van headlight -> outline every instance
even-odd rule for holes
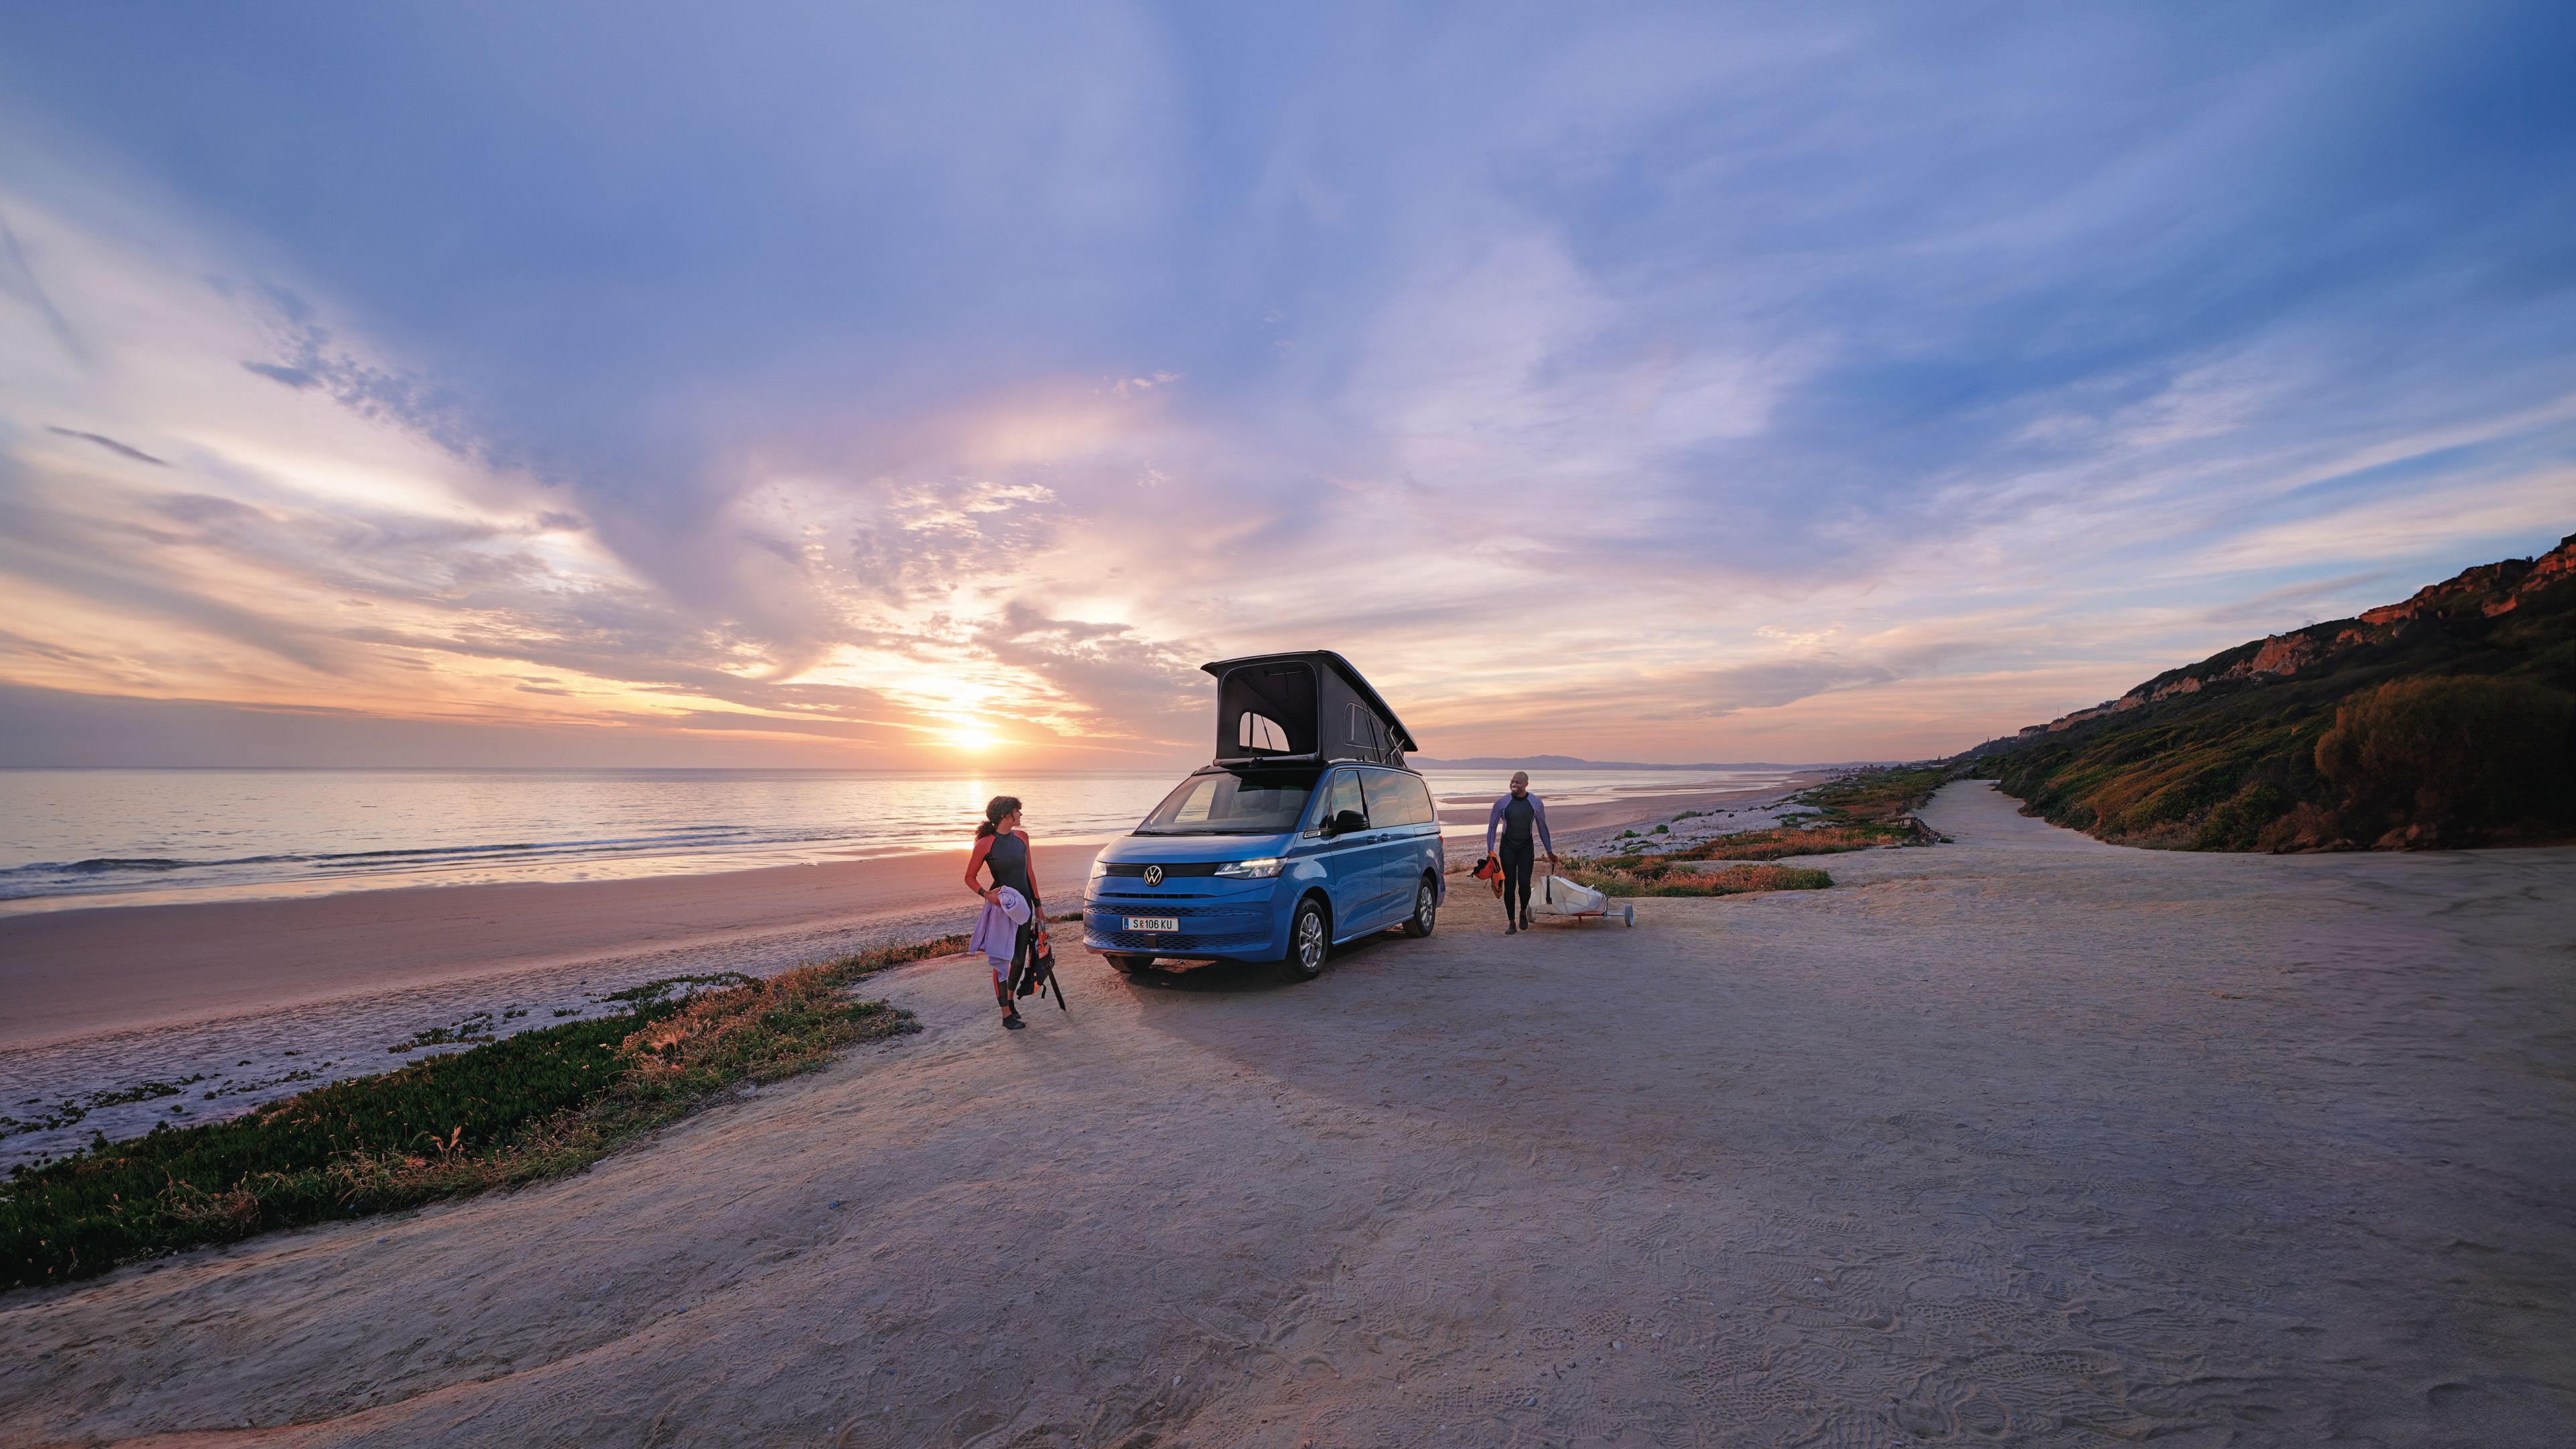
[[[1244,879],[1275,878],[1281,871],[1284,862],[1279,858],[1260,858],[1221,865],[1213,873],[1217,877]]]
[[[1105,861],[1105,853],[1103,857],[1096,857],[1090,868],[1088,880],[1095,883],[1109,874],[1110,863]]]

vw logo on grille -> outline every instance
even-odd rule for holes
[[[1158,865],[1150,865],[1145,868],[1142,878],[1145,884],[1150,887],[1159,885],[1164,878],[1164,872],[1162,867]]]

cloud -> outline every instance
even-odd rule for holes
[[[126,444],[100,434],[69,429],[49,425],[47,431],[63,436],[89,441],[118,455],[153,466],[168,467],[166,461]]]
[[[1169,642],[1140,637],[1130,625],[1050,618],[1028,603],[1014,600],[976,633],[974,642],[996,663],[1025,672],[1044,684],[1053,698],[1027,706],[1026,714],[1090,738],[1172,744],[1192,733],[1205,707],[1205,677],[1188,655]]]
[[[1709,699],[1703,713],[1712,718],[1721,718],[1751,709],[1775,708],[1831,691],[1895,681],[1901,674],[1886,664],[1862,663],[1827,656],[1811,658],[1753,662],[1710,671],[1692,682],[1692,691]]]
[[[0,253],[5,253],[7,266],[0,269],[0,286],[7,294],[31,304],[44,320],[51,335],[64,354],[76,361],[86,361],[87,353],[79,337],[37,278],[17,233],[4,222],[0,222]]]
[[[2406,13],[1427,13],[1317,49],[1307,19],[1251,11],[1185,24],[1139,11],[984,28],[926,12],[820,14],[750,30],[688,13],[620,18],[620,68],[563,68],[599,19],[575,6],[509,13],[469,52],[404,12],[172,20],[106,63],[57,27],[0,20],[12,125],[0,126],[0,507],[28,530],[0,558],[0,677],[23,686],[480,722],[525,743],[562,728],[853,763],[941,763],[952,739],[1001,727],[1034,762],[1194,756],[1206,657],[1317,644],[1350,653],[1446,754],[1535,749],[1635,758],[1920,754],[2048,716],[2302,610],[2348,608],[2565,533],[2576,194],[2560,172],[2576,119],[2544,57],[2567,21],[2509,9]]]
[[[241,365],[254,374],[272,379],[296,390],[307,390],[321,387],[321,380],[313,371],[303,368],[244,360]]]

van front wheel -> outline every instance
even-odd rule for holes
[[[1292,982],[1310,981],[1320,974],[1329,950],[1329,931],[1324,911],[1320,903],[1311,897],[1300,902],[1292,919],[1288,952],[1279,964],[1281,976]]]

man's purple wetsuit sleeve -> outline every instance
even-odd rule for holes
[[[1488,831],[1485,843],[1485,853],[1490,856],[1494,851],[1498,831],[1512,797],[1507,793],[1497,799],[1489,813]],[[1528,797],[1533,810],[1533,824],[1537,835],[1546,852],[1552,856],[1554,853],[1542,799],[1533,792]]]

